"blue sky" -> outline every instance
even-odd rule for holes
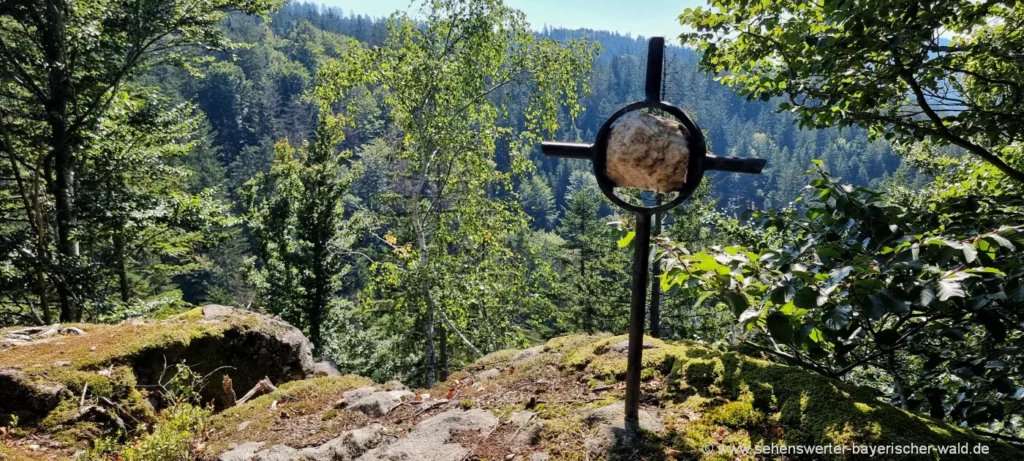
[[[658,35],[666,36],[671,43],[683,30],[677,19],[685,8],[706,5],[706,0],[504,0],[507,4],[524,12],[533,28],[538,29],[545,25],[572,28],[585,28],[614,31],[648,37]],[[410,0],[313,0],[328,5],[342,8],[345,13],[367,14],[374,17],[385,16],[396,10],[410,10]],[[419,0],[413,0],[414,9],[419,7]]]

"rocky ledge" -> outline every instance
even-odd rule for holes
[[[129,426],[147,422],[161,402],[152,400],[153,370],[182,359],[217,375],[230,374],[238,389],[270,376],[261,395],[219,411],[203,422],[184,458],[211,461],[435,460],[442,461],[490,460],[538,461],[552,459],[705,459],[707,447],[765,445],[922,445],[985,444],[990,452],[975,459],[1019,459],[1023,453],[1014,446],[893,407],[877,399],[870,390],[728,350],[691,343],[645,339],[640,428],[626,428],[622,422],[626,357],[623,336],[572,336],[557,338],[530,349],[492,352],[432,389],[409,389],[397,382],[377,384],[359,376],[309,376],[314,370],[307,343],[296,330],[274,319],[212,305],[169,319],[112,326],[80,325],[84,335],[56,334],[0,350],[0,381],[5,397],[19,391],[18,399],[3,398],[7,413],[17,404],[17,414],[34,419],[2,437],[0,459],[26,460],[69,459],[99,434],[110,434],[119,429],[110,420]],[[215,402],[225,396],[212,393],[204,399]],[[721,459],[754,459],[729,455]]]

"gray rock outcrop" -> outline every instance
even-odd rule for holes
[[[590,456],[599,457],[605,457],[616,445],[632,445],[637,439],[637,428],[627,428],[624,419],[624,402],[617,402],[612,404],[592,410],[586,414],[584,421],[593,431],[592,435],[586,440],[584,446]],[[639,429],[655,432],[663,431],[664,427],[658,418],[646,411],[640,409],[639,416]]]

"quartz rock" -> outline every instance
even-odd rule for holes
[[[686,180],[687,170],[690,154],[688,146],[688,129],[677,121],[638,112],[621,119],[612,127],[607,149],[606,174],[617,186],[665,193],[680,190]]]

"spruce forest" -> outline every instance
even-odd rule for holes
[[[532,346],[565,334],[625,334],[629,323],[633,216],[615,207],[599,190],[590,161],[545,158],[540,141],[591,142],[604,121],[623,104],[643,99],[648,39],[591,29],[532,28],[528,17],[496,0],[426,0],[384,19],[315,4],[272,0],[1,0],[0,5],[0,326],[105,323],[171,316],[201,305],[218,304],[274,315],[303,330],[317,357],[328,359],[343,373],[431,388],[493,351]],[[732,349],[871,389],[877,401],[1018,445],[1024,439],[1024,5],[1011,1],[926,0],[794,2],[727,1],[678,13],[688,33],[666,39],[662,96],[694,117],[714,154],[768,159],[760,176],[709,172],[691,200],[655,220],[648,335]]]

